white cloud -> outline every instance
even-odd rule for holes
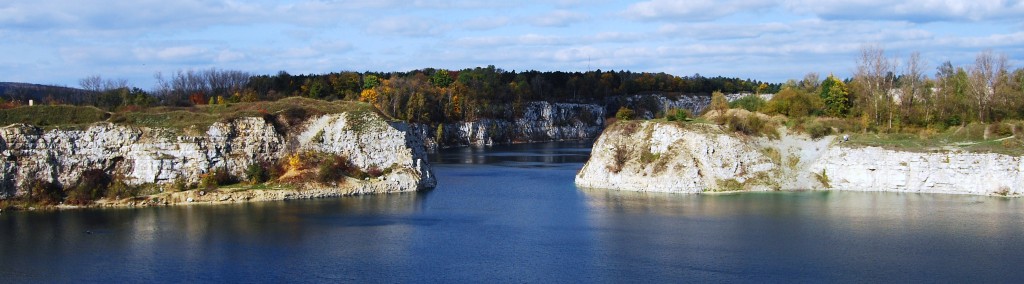
[[[917,22],[952,21],[977,21],[1001,19],[1019,19],[1024,16],[1024,2],[1017,0],[972,0],[968,1],[954,0],[912,0],[908,1],[864,0],[855,1],[843,0],[828,0],[824,1],[810,0],[789,0],[786,6],[795,12],[809,12],[823,19],[858,20],[866,19]]]
[[[470,30],[481,31],[491,30],[505,26],[507,26],[510,22],[510,18],[505,16],[485,16],[483,17],[478,17],[463,21],[459,26],[464,29]]]
[[[389,17],[380,19],[373,22],[366,28],[369,33],[393,35],[412,37],[424,37],[440,35],[449,28],[440,21],[428,18],[409,16],[397,16],[395,17]]]
[[[651,0],[630,5],[625,11],[625,15],[631,18],[643,20],[665,20],[688,21],[705,21],[743,12],[750,12],[775,6],[776,5],[773,1],[761,0],[731,0],[723,1],[701,0],[688,1],[676,0]]]
[[[576,12],[565,10],[557,10],[540,16],[534,17],[531,21],[534,25],[544,27],[562,27],[588,20],[589,16],[583,13]]]
[[[149,78],[152,72],[211,67],[273,73],[283,69],[296,74],[349,70],[395,71],[426,67],[457,68],[492,65],[516,71],[528,69],[578,71],[591,68],[715,75],[741,75],[763,80],[782,80],[811,71],[843,73],[854,61],[856,51],[865,44],[879,44],[898,55],[920,50],[926,59],[970,62],[977,51],[990,48],[1010,55],[1011,62],[1021,62],[1024,48],[1022,1],[973,1],[913,0],[909,2],[886,2],[875,0],[818,1],[804,0],[648,1],[578,0],[539,1],[399,0],[256,0],[108,1],[0,0],[0,37],[8,41],[0,47],[1,54],[18,54],[0,59],[0,78],[22,78],[38,82],[74,82],[85,75],[99,73],[107,77]]]
[[[745,24],[694,23],[684,24],[668,24],[661,26],[658,30],[660,34],[667,36],[680,36],[702,40],[724,40],[767,37],[774,35],[793,32],[795,30],[788,24],[774,22],[769,23]]]

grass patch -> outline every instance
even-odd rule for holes
[[[1011,126],[994,126],[983,124],[970,124],[965,126],[951,127],[942,131],[933,128],[921,129],[907,129],[900,133],[866,133],[850,134],[849,144],[859,146],[872,146],[895,150],[915,152],[928,152],[952,149],[961,150],[969,152],[994,153],[1016,156],[1024,156],[1024,141],[1017,138],[1011,138],[1012,131],[1003,129],[1012,129]],[[986,139],[986,129],[988,134]]]
[[[648,164],[652,163],[656,161],[660,158],[661,154],[656,154],[649,151],[645,151],[641,154],[640,158],[640,162],[644,164]]]
[[[735,179],[726,179],[722,180],[717,180],[717,188],[712,191],[719,192],[739,191],[744,189],[743,184]]]
[[[768,147],[766,147],[761,149],[761,153],[771,160],[775,165],[780,165],[782,164],[782,160],[780,152],[774,148]]]
[[[797,155],[792,155],[788,157],[787,162],[788,167],[792,170],[797,170],[797,167],[800,161],[800,157]]]
[[[0,110],[0,126],[5,126],[16,123],[22,123],[37,126],[46,129],[76,127],[80,127],[107,120],[112,114],[95,107],[89,106],[53,105],[37,105],[35,106],[25,106],[9,109]]]
[[[122,125],[169,129],[179,133],[183,130],[192,129],[204,132],[214,123],[225,122],[242,117],[268,117],[294,123],[302,122],[313,116],[346,112],[357,114],[356,118],[376,111],[367,103],[344,101],[325,101],[299,97],[290,97],[281,100],[269,102],[235,103],[226,105],[201,105],[190,107],[159,107],[110,113],[92,106],[50,105],[25,106],[16,108],[0,110],[0,126],[21,123],[32,125],[46,129],[86,127],[97,122],[109,122]]]
[[[194,129],[204,133],[213,123],[230,121],[237,118],[246,117],[265,117],[275,119],[288,126],[302,122],[311,117],[319,115],[347,112],[362,114],[373,112],[373,108],[369,105],[364,103],[347,101],[325,101],[299,97],[291,97],[271,102],[236,103],[228,105],[203,105],[185,108],[179,107],[157,107],[135,112],[116,113],[109,120],[114,123],[154,128],[164,128],[174,130]]]
[[[816,173],[814,173],[815,176],[818,181],[826,188],[831,188],[830,184],[830,180],[824,168],[820,174]]]

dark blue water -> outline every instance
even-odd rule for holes
[[[434,168],[440,182],[437,189],[422,193],[232,205],[51,212],[0,212],[0,282],[565,282],[962,282],[1024,282],[1024,200],[973,196],[842,192],[750,193],[727,195],[676,195],[576,189],[572,178],[588,157],[588,144],[549,143],[477,149],[457,149],[435,156]]]

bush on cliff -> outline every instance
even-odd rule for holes
[[[759,96],[755,95],[748,95],[728,103],[730,108],[741,108],[751,112],[755,112],[759,110],[764,107],[767,102]]]
[[[670,109],[666,114],[666,119],[669,121],[688,121],[692,115],[689,110],[685,109]]]
[[[105,197],[112,200],[117,199],[128,198],[138,196],[141,192],[141,187],[129,185],[119,178],[114,178],[107,190]]]
[[[229,174],[226,168],[218,168],[210,172],[209,172],[201,176],[200,183],[201,188],[209,189],[213,189],[219,186],[231,184],[237,182],[234,177]]]
[[[741,133],[750,136],[762,136],[774,139],[779,138],[778,127],[770,121],[762,119],[755,113],[742,113],[738,114],[731,110],[728,114],[716,117],[716,121],[728,131]]]
[[[636,112],[631,109],[624,107],[620,107],[616,113],[615,117],[619,120],[630,120],[634,118],[635,117],[635,113]]]
[[[30,202],[37,203],[44,205],[50,205],[60,203],[63,199],[63,193],[61,188],[57,184],[32,178],[26,182],[29,192],[28,198]]]
[[[256,184],[265,182],[271,177],[266,164],[255,163],[248,166],[246,170],[246,178],[249,183]]]
[[[76,185],[69,190],[65,202],[69,204],[82,205],[89,204],[96,200],[106,196],[106,193],[112,181],[111,176],[101,169],[91,169],[83,172]]]
[[[614,173],[620,173],[626,163],[629,159],[630,155],[630,151],[624,147],[616,146],[613,153],[613,163],[607,166],[607,171]]]
[[[339,155],[327,156],[320,162],[317,173],[317,181],[323,183],[334,183],[343,182],[346,175],[353,171],[350,163],[348,159]]]

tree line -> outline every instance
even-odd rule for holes
[[[988,51],[978,53],[973,64],[957,67],[947,61],[936,67],[934,76],[928,76],[928,68],[917,52],[902,60],[887,56],[883,48],[871,46],[863,48],[856,59],[856,70],[852,78],[840,78],[830,75],[823,79],[816,73],[782,83],[768,83],[755,80],[723,77],[678,76],[662,73],[599,70],[584,72],[507,71],[491,66],[452,70],[427,68],[405,72],[340,72],[294,75],[284,71],[271,75],[254,75],[244,71],[215,69],[178,71],[167,76],[156,74],[157,86],[149,92],[133,86],[126,81],[90,76],[79,81],[84,92],[65,92],[66,97],[50,96],[47,102],[91,105],[110,110],[128,107],[179,106],[275,100],[291,96],[302,96],[319,99],[361,101],[373,104],[384,114],[395,119],[425,123],[453,122],[489,118],[514,118],[523,113],[526,103],[533,101],[603,103],[614,97],[638,94],[674,94],[709,95],[714,92],[730,93],[775,94],[773,101],[744,100],[738,103],[749,109],[798,117],[810,115],[858,119],[864,127],[891,129],[906,126],[954,125],[1024,118],[1024,69],[1011,70],[1006,55]]]
[[[741,102],[739,107],[771,114],[782,114],[797,118],[810,115],[856,119],[864,129],[888,131],[909,127],[930,127],[941,128],[977,122],[987,123],[1013,119],[1024,119],[1024,68],[1010,69],[1006,55],[987,50],[977,54],[973,64],[966,66],[955,66],[948,60],[937,66],[933,77],[929,77],[926,65],[916,51],[904,60],[887,56],[881,47],[870,46],[862,49],[858,55],[855,73],[852,78],[840,79],[832,75],[821,81],[816,73],[809,74],[799,81],[791,80],[782,85],[782,89],[769,101],[758,102],[753,98]]]
[[[778,91],[782,84],[727,77],[706,77],[696,74],[689,76],[676,76],[664,73],[641,73],[626,71],[552,72],[530,71],[521,72],[504,70],[491,66],[455,70],[427,68],[405,72],[358,72],[346,71],[323,74],[293,75],[283,71],[273,75],[253,75],[243,71],[214,69],[178,71],[167,76],[156,73],[157,86],[149,93],[131,85],[125,80],[110,79],[94,76],[83,78],[79,83],[86,92],[57,102],[91,105],[111,110],[121,107],[177,106],[184,107],[214,103],[251,102],[274,100],[291,96],[303,96],[317,99],[362,101],[370,103],[392,118],[416,122],[447,122],[488,118],[512,118],[521,113],[525,103],[533,101],[603,103],[608,97],[647,93],[663,93],[707,95],[716,90],[732,93],[770,93]]]

